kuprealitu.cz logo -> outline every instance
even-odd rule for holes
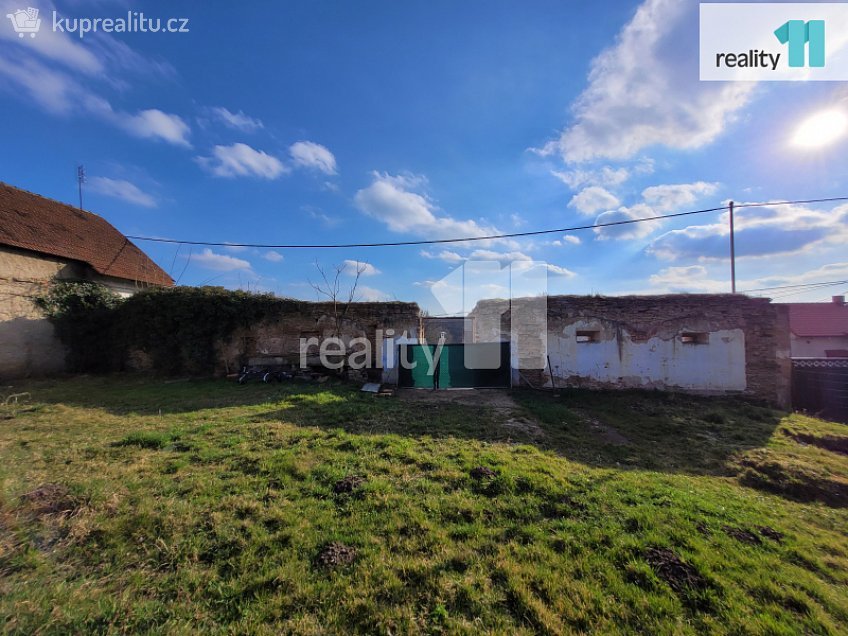
[[[78,17],[72,18],[60,16],[54,9],[51,24],[53,32],[72,34],[82,38],[91,33],[186,33],[190,31],[188,18],[180,17],[163,18],[146,16],[143,12],[129,11],[124,15],[113,17]],[[39,9],[31,7],[20,9],[6,15],[18,37],[23,38],[28,35],[34,39],[41,29],[42,23]]]

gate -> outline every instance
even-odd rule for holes
[[[448,344],[442,346],[438,367],[439,388],[510,388],[510,342],[498,343]],[[400,359],[407,362],[399,368],[399,383],[400,387],[425,388],[434,388],[433,375],[430,371],[429,364],[424,348],[429,348],[430,359],[435,355],[436,345],[400,345]],[[482,359],[483,357],[500,361],[496,369],[468,369],[465,360]]]
[[[848,358],[798,358],[792,360],[792,405],[795,410],[802,410],[835,421],[848,423]]]

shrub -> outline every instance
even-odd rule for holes
[[[36,299],[36,303],[54,324],[59,338],[68,349],[68,370],[102,372],[122,369],[128,351],[138,349],[150,355],[155,370],[167,373],[207,374],[214,371],[217,344],[230,338],[236,328],[249,326],[265,318],[291,310],[304,303],[271,295],[227,290],[220,287],[180,287],[143,290],[126,299],[122,299],[100,284],[91,282],[54,281],[47,292]]]
[[[114,311],[123,300],[99,282],[59,280],[52,283],[47,291],[33,299],[36,305],[54,325],[58,338],[67,348],[66,364],[70,371],[107,371],[115,365],[114,344],[111,338],[111,327]]]

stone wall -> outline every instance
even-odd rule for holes
[[[328,303],[294,302],[277,316],[247,328],[238,330],[225,342],[219,345],[220,372],[233,372],[245,364],[273,358],[275,362],[299,365],[301,338],[316,338],[323,339],[334,335],[336,325],[332,305]],[[379,367],[383,337],[397,337],[418,338],[420,308],[414,303],[392,302],[362,302],[351,304],[341,325],[340,338],[348,345],[353,338],[367,338],[372,352],[371,367]],[[312,348],[307,362],[317,365],[317,349]]]
[[[518,381],[544,385],[676,389],[708,393],[742,393],[773,403],[788,405],[790,369],[788,313],[784,306],[771,304],[769,300],[738,295],[669,295],[609,297],[553,296],[547,299],[547,328],[535,336],[519,326],[517,339],[513,340],[513,363]],[[478,330],[478,341],[509,339],[511,313],[522,312],[521,325],[534,316],[521,302],[537,307],[540,299],[517,299],[510,304],[506,301],[482,301],[472,312],[479,325],[490,325],[489,331]]]

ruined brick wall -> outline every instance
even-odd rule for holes
[[[298,364],[300,359],[300,339],[314,337],[321,339],[333,336],[335,329],[335,321],[332,307],[329,303],[299,302],[294,302],[277,316],[245,329],[237,330],[227,342],[221,343],[219,347],[220,371],[233,371],[255,358],[276,358],[281,363]],[[390,302],[361,302],[351,304],[342,322],[340,336],[348,345],[353,338],[368,338],[374,358],[371,362],[372,366],[377,366],[381,344],[378,340],[378,334],[418,338],[420,309],[416,303]],[[309,362],[318,363],[311,355]]]
[[[554,296],[548,298],[546,335],[535,339],[522,338],[525,351],[513,352],[514,365],[521,371],[520,380],[552,385],[551,370],[558,386],[587,386],[669,388],[715,393],[742,393],[773,403],[788,405],[790,371],[788,313],[782,306],[771,304],[769,300],[738,295],[667,295],[614,297]],[[508,301],[482,301],[472,312],[482,324],[499,325],[478,334],[481,341],[508,339],[511,322]],[[537,358],[542,348],[551,359],[550,369],[524,368],[523,360]],[[499,322],[493,317],[502,314]]]

